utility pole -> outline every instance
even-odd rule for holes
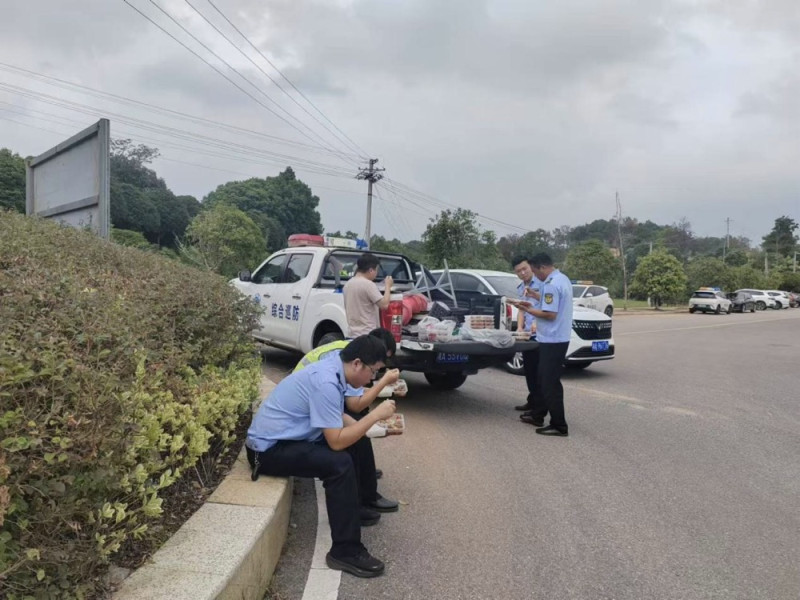
[[[797,269],[797,256],[798,252],[796,251],[794,252],[793,267],[793,273],[796,273]]]
[[[729,244],[729,232],[730,218],[726,218],[726,231],[725,242],[723,248],[723,263],[727,262],[726,261],[726,257]]]
[[[618,236],[620,255],[622,263],[623,284],[624,298],[624,303],[623,308],[627,311],[628,292],[627,285],[626,262],[623,244],[621,228],[622,210],[618,192],[615,193],[616,203],[616,210],[617,208],[616,216],[618,232]]]
[[[375,169],[375,165],[379,159],[370,159],[368,169],[361,169],[356,179],[368,181],[367,209],[366,218],[365,240],[368,248],[371,246],[371,223],[372,201],[372,195],[373,185],[383,178],[382,172],[386,169]]]

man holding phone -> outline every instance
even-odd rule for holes
[[[519,298],[517,300],[522,301],[539,300],[537,289],[541,282],[537,282],[527,258],[522,256],[517,256],[512,259],[512,267],[515,273],[521,281],[517,288]],[[530,411],[533,407],[533,398],[536,393],[536,373],[538,362],[538,349],[529,351],[523,353],[523,367],[529,394],[525,403],[514,407],[520,411]],[[529,331],[533,337],[536,330],[534,315],[518,308],[517,317],[517,331]],[[525,422],[529,422],[529,414],[525,413],[519,418]],[[508,301],[514,306],[516,302]]]

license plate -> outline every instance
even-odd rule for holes
[[[592,341],[592,352],[601,352],[608,351],[609,347],[609,341]]]
[[[469,358],[469,354],[463,354],[451,353],[439,352],[436,358],[436,362],[441,363],[464,363],[468,362]]]

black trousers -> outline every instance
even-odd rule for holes
[[[551,426],[567,429],[563,399],[563,388],[561,380],[563,365],[569,342],[557,343],[540,343],[538,350],[524,353],[524,366],[529,392],[528,401],[532,406],[531,411],[532,417],[544,419],[549,413]],[[532,380],[536,393],[530,394]],[[530,368],[531,377],[527,376]]]
[[[537,375],[539,360],[539,353],[538,348],[535,350],[528,351],[522,353],[523,357],[523,364],[524,374],[528,391],[527,402],[530,408],[535,405],[535,397],[538,392],[536,385],[537,383]]]
[[[292,476],[318,478],[322,480],[325,491],[327,508],[332,540],[331,555],[338,558],[356,555],[365,549],[361,542],[360,507],[357,478],[353,453],[346,451],[334,451],[323,441],[317,442],[293,441],[280,441],[264,452],[256,453],[247,448],[247,456],[252,468],[257,458],[259,465],[259,473],[270,476],[288,477]]]

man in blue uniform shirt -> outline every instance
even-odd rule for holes
[[[565,417],[561,376],[571,334],[573,313],[572,294],[572,285],[568,278],[555,267],[549,255],[540,252],[529,260],[535,277],[542,282],[539,291],[534,294],[535,302],[521,301],[514,303],[522,310],[534,316],[536,320],[536,334],[539,345],[538,353],[537,386],[539,393],[534,396],[532,408],[526,414],[529,418],[528,422],[537,426],[536,434],[552,436],[568,436],[568,427]],[[549,412],[550,423],[544,427],[544,420]]]
[[[527,258],[522,256],[512,257],[511,266],[515,273],[521,281],[517,288],[518,300],[525,301],[530,301],[534,296],[533,292],[537,291],[540,284],[535,278]],[[528,396],[524,404],[515,406],[515,410],[530,411],[533,407],[533,398],[536,393],[536,374],[538,362],[538,349],[523,353],[523,366],[528,392]],[[517,330],[523,330],[531,332],[531,336],[535,333],[534,316],[518,308],[517,319]],[[529,417],[524,414],[520,418],[524,421]]]
[[[321,478],[325,488],[327,509],[331,530],[332,546],[326,557],[327,566],[361,577],[373,577],[384,573],[384,563],[370,554],[361,542],[359,496],[353,455],[345,450],[358,444],[370,427],[378,421],[390,417],[395,411],[394,401],[386,400],[358,421],[345,414],[345,397],[349,388],[363,388],[384,365],[387,350],[382,341],[372,336],[359,336],[343,349],[338,358],[319,361],[285,378],[262,403],[253,419],[247,434],[248,459],[256,476],[262,474],[273,476]]]

